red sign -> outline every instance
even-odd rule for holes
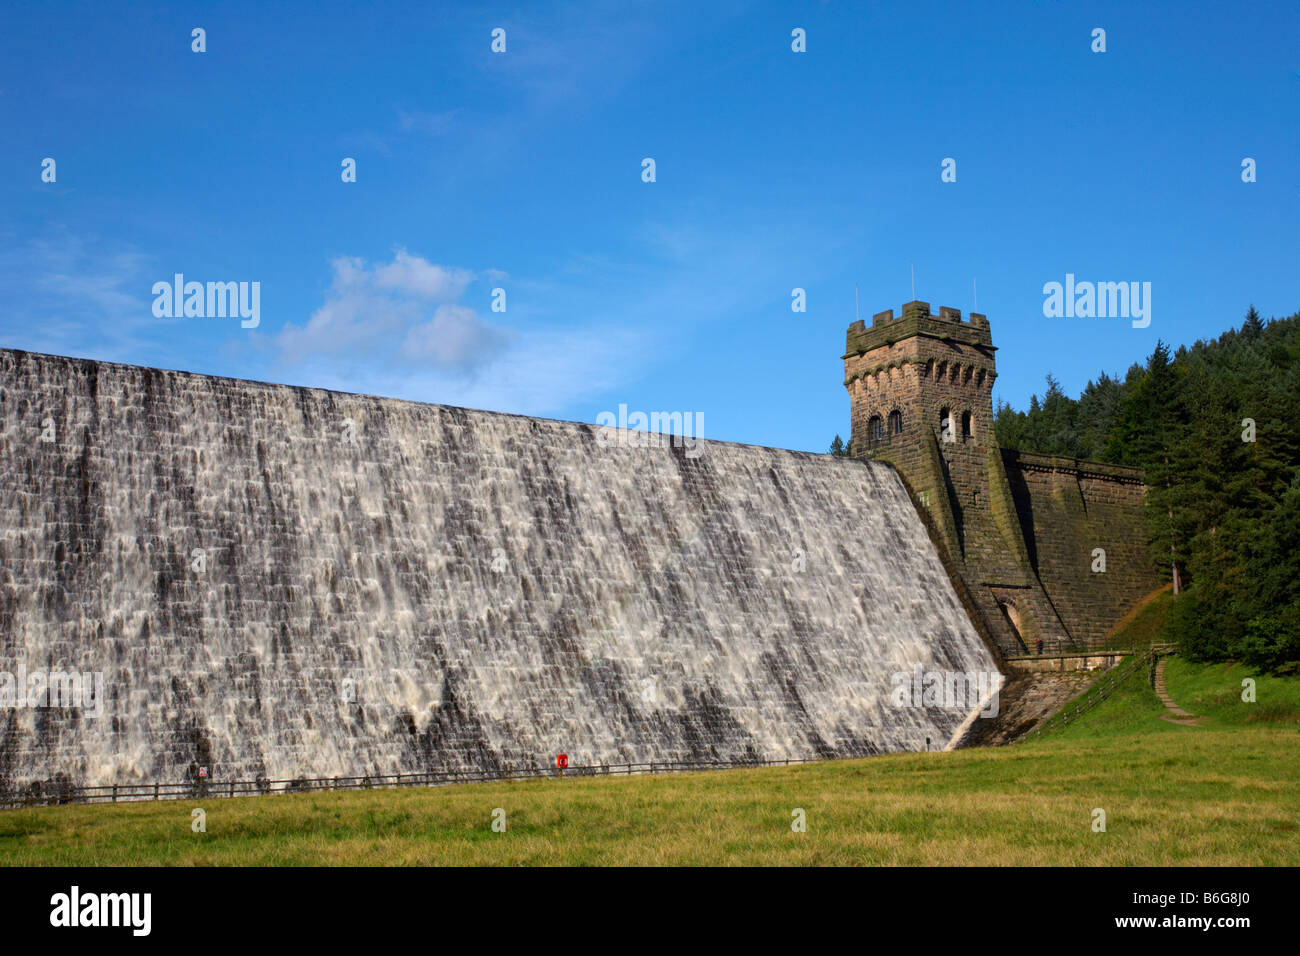
[[[558,754],[556,758],[556,764],[557,768],[563,769],[567,767],[568,758],[566,754]]]
[[[198,774],[200,778],[205,778],[209,775],[206,767],[200,767]]]

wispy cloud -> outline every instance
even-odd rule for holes
[[[395,255],[393,262],[376,267],[374,271],[375,284],[382,289],[418,298],[439,301],[451,301],[460,297],[474,276],[469,270],[437,266],[417,256],[412,256],[400,248]],[[355,281],[358,277],[355,273],[350,277]]]
[[[461,305],[445,304],[437,308],[431,321],[416,326],[408,332],[401,347],[401,354],[409,359],[427,360],[438,366],[449,368],[467,368],[482,364],[498,351],[506,338],[503,332],[486,326],[473,310]]]
[[[525,94],[528,105],[540,113],[579,102],[613,97],[642,70],[648,58],[663,48],[667,29],[656,4],[619,3],[616,15],[607,3],[572,3],[540,14],[518,13],[502,23],[508,34],[508,53],[480,60],[484,75]]]
[[[391,262],[370,265],[357,257],[342,257],[332,260],[333,280],[325,301],[302,326],[287,323],[275,339],[283,363],[292,365],[331,355],[370,355],[394,362],[432,363],[443,370],[467,372],[487,362],[509,337],[507,331],[487,325],[472,309],[456,303],[476,276],[471,270],[441,266],[399,248]]]
[[[355,257],[341,257],[330,262],[333,278],[323,302],[302,325],[289,324],[259,345],[278,367],[272,370],[272,378],[327,388],[518,413],[567,417],[578,403],[626,383],[643,360],[645,339],[642,321],[628,315],[603,315],[575,323],[571,305],[583,290],[548,283],[510,282],[505,272],[495,269],[477,270],[438,264],[400,248],[390,262],[370,263]],[[481,282],[510,283],[512,328],[488,322],[463,300],[469,287]],[[545,289],[540,302],[532,293]],[[514,307],[521,299],[532,304]]]
[[[10,305],[0,323],[4,345],[38,351],[123,360],[155,345],[170,322],[152,316],[150,257],[130,246],[55,230],[46,236],[22,239],[11,233],[0,236],[0,296]]]
[[[509,155],[537,124],[550,124],[557,111],[583,110],[596,103],[614,99],[640,75],[656,52],[662,50],[668,33],[654,3],[620,3],[615,16],[606,3],[573,3],[545,13],[523,10],[500,22],[507,31],[507,54],[484,54],[480,47],[462,66],[473,73],[476,85],[493,90],[490,116],[468,105],[447,109],[414,105],[408,100],[394,104],[397,123],[349,134],[345,142],[373,149],[388,157],[421,137],[442,137],[447,150],[478,163],[484,155]]]
[[[400,131],[424,133],[431,135],[443,135],[453,131],[459,110],[432,112],[397,107],[398,124]]]

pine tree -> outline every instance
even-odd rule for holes
[[[1245,321],[1242,328],[1242,334],[1249,339],[1257,339],[1264,329],[1264,325],[1259,313],[1251,303],[1245,317]]]

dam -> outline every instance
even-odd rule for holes
[[[999,666],[965,610],[898,472],[890,464],[705,440],[689,455],[672,443],[602,443],[590,425],[0,349],[0,670],[101,676],[100,699],[0,708],[0,792],[15,793],[61,780],[84,786],[182,781],[203,766],[215,781],[547,766],[562,752],[572,765],[642,761],[745,761],[848,757],[953,745],[977,706],[898,706],[890,692],[899,673],[996,673]]]

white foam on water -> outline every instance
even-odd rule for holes
[[[218,780],[550,765],[563,752],[572,765],[640,761],[815,758],[922,749],[926,737],[948,742],[967,719],[970,708],[901,708],[890,705],[891,676],[900,670],[993,671],[996,665],[969,622],[896,473],[888,466],[752,446],[706,442],[694,459],[673,448],[599,447],[594,428],[578,424],[0,351],[0,444],[7,463],[0,485],[0,670],[55,662],[105,675],[104,716],[16,709],[0,715],[0,787],[11,789],[62,775],[87,784],[183,779],[198,764]],[[55,418],[60,441],[52,446],[36,441],[43,417]],[[189,568],[193,548],[208,552],[203,575]],[[343,439],[343,419],[356,422],[356,444]],[[793,570],[795,549],[805,552],[806,571]]]

